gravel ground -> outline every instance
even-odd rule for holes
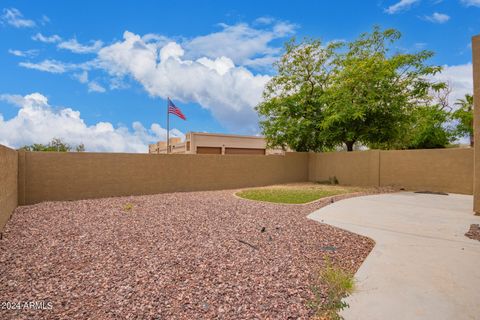
[[[208,192],[180,193],[62,202],[49,202],[17,208],[5,229],[0,245],[0,319],[280,319],[305,319],[313,315],[305,305],[311,294],[310,287],[313,276],[321,267],[324,256],[328,255],[333,262],[353,272],[359,267],[375,244],[370,239],[306,219],[307,214],[331,202],[327,199],[305,205],[283,205],[250,201],[234,197],[231,190]],[[35,301],[37,305],[17,305],[21,310],[7,310],[13,303]],[[337,200],[353,195],[340,195],[333,197]]]
[[[468,230],[466,234],[465,232],[465,236],[474,240],[476,240],[480,241],[480,225],[478,224],[471,224],[469,231]]]

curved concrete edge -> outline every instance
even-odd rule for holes
[[[480,241],[468,239],[464,234],[472,223],[480,223],[480,217],[474,216],[472,210],[473,196],[451,194],[447,196],[403,192],[397,193],[374,195],[345,199],[313,212],[308,218],[372,238],[377,243],[355,275],[358,290],[345,300],[351,307],[341,312],[346,320],[357,319],[477,319],[480,312],[480,251]]]

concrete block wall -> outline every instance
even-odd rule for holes
[[[473,194],[473,148],[459,148],[455,149],[408,150],[402,151],[380,151],[380,186],[392,186],[403,187],[409,190],[421,190],[466,194]]]
[[[336,152],[314,153],[310,153],[309,164],[309,181],[316,181],[318,182],[327,181],[332,177],[336,177],[341,184],[356,186],[377,186],[379,183],[379,151],[373,150],[371,151],[347,152]]]
[[[467,148],[452,149],[404,150],[381,151],[377,150],[352,152],[338,152],[310,154],[309,165],[309,181],[324,181],[335,175],[340,184],[363,186],[391,186],[402,187],[408,190],[423,190],[467,194],[473,194],[473,149]]]
[[[238,155],[142,154],[108,153],[68,153],[46,152],[20,152],[19,187],[19,201],[21,205],[53,200],[70,200],[119,196],[150,194],[169,192],[213,190],[260,186],[282,183],[308,181],[308,153],[288,153],[284,156]]]
[[[17,178],[18,168],[18,158],[17,151],[11,149],[4,146],[0,145],[0,233],[3,229],[3,228],[18,204],[18,200],[17,196],[18,192],[18,182]]]
[[[472,38],[472,52],[473,74],[473,82],[474,88],[473,92],[474,100],[474,153],[475,172],[474,197],[474,211],[480,214],[480,142],[480,74],[480,34]]]
[[[162,155],[111,153],[69,153],[16,151],[0,145],[0,227],[4,226],[15,206],[32,204],[44,201],[68,200],[187,191],[213,190],[260,186],[283,183],[309,181],[325,181],[334,176],[344,185],[372,186],[396,186],[411,190],[440,191],[454,193],[473,194],[473,149],[437,149],[431,150],[371,151],[319,153],[288,153],[284,156],[238,155],[198,155],[180,154]]]

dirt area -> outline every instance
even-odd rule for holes
[[[480,225],[478,224],[471,224],[469,231],[465,233],[465,237],[466,236],[471,239],[480,241]]]
[[[340,195],[305,205],[296,206],[257,202],[236,198],[231,190],[209,192],[181,193],[63,202],[49,202],[17,208],[0,241],[0,319],[252,319],[307,319],[313,314],[305,304],[312,296],[310,288],[312,278],[321,267],[325,256],[329,256],[332,262],[350,271],[355,272],[375,244],[370,239],[307,219],[307,214],[327,204],[350,196]],[[37,302],[37,307],[25,307],[24,302]],[[11,310],[13,303],[22,306],[21,310]]]

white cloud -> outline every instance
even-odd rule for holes
[[[8,52],[13,55],[19,57],[32,57],[37,55],[38,54],[38,50],[27,50],[21,51],[23,50],[17,50],[9,49]]]
[[[77,73],[73,75],[75,79],[77,79],[80,83],[84,84],[88,83],[88,72],[86,71],[81,72],[83,73]]]
[[[452,91],[449,97],[450,105],[453,105],[457,99],[464,98],[465,94],[473,94],[473,83],[472,66],[471,62],[466,64],[449,66],[444,64],[442,72],[434,76],[434,80],[446,82],[450,85]]]
[[[110,122],[99,122],[93,125],[87,125],[81,117],[80,112],[69,108],[54,108],[48,103],[48,99],[40,93],[33,93],[25,96],[0,94],[0,99],[19,106],[18,115],[6,121],[0,113],[0,143],[15,148],[35,143],[49,143],[53,137],[59,138],[72,145],[84,144],[87,151],[148,152],[148,144],[166,138],[166,130],[154,122],[148,130],[139,122],[132,122],[132,129],[122,126],[114,127]],[[184,137],[180,131],[172,129],[170,135]]]
[[[423,50],[427,45],[427,43],[423,42],[418,42],[414,44],[414,47],[417,49]]]
[[[463,4],[468,7],[471,6],[473,6],[480,7],[480,0],[461,0],[462,4]]]
[[[223,56],[214,60],[213,60],[203,57],[197,60],[197,62],[205,66],[210,70],[214,70],[219,74],[223,76],[224,75],[231,69],[235,67],[234,63],[230,59]]]
[[[235,64],[240,65],[250,62],[254,58],[260,58],[257,62],[266,57],[274,57],[278,55],[281,49],[270,45],[271,41],[276,39],[285,37],[295,33],[296,25],[281,21],[275,23],[270,30],[252,28],[247,24],[228,25],[222,24],[223,30],[203,36],[196,37],[182,44],[185,49],[187,58],[192,59],[196,59],[200,57],[205,57],[213,59],[223,56],[230,58]],[[263,59],[267,63],[271,62],[267,59]]]
[[[448,16],[448,15],[436,12],[433,13],[433,14],[429,16],[425,16],[424,19],[431,22],[436,23],[442,24],[450,20],[450,16]]]
[[[97,82],[95,81],[89,81],[89,78],[88,73],[85,69],[83,72],[74,74],[73,77],[83,84],[87,84],[88,90],[90,92],[96,92],[101,93],[106,92],[106,89]]]
[[[19,63],[20,66],[31,69],[52,73],[64,73],[74,65],[67,64],[59,61],[53,60],[48,60],[48,59],[39,63],[23,62]]]
[[[94,81],[90,81],[88,84],[88,91],[91,92],[97,92],[102,93],[106,91],[106,89],[102,86],[96,82]]]
[[[254,22],[258,24],[260,24],[267,25],[272,23],[276,20],[272,17],[267,16],[256,18]]]
[[[84,54],[87,53],[93,53],[97,52],[103,45],[103,42],[98,40],[96,41],[92,41],[91,40],[90,45],[84,45],[80,44],[75,38],[62,42],[60,42],[57,46],[58,48],[68,50],[74,53]]]
[[[22,14],[18,9],[14,8],[4,8],[3,10],[3,14],[0,18],[1,21],[17,28],[26,28],[35,27],[36,25],[34,21],[33,20],[25,19]]]
[[[99,52],[97,60],[97,66],[102,68],[115,77],[130,76],[143,85],[145,89],[150,95],[165,98],[169,96],[184,102],[194,102],[211,111],[214,117],[230,129],[246,132],[254,132],[258,130],[257,115],[253,108],[260,101],[264,86],[271,77],[264,75],[255,75],[244,67],[236,66],[231,59],[224,56],[213,59],[203,57],[196,60],[183,59],[184,50],[179,44],[171,42],[160,48],[156,44],[145,42],[141,36],[128,32],[124,32],[124,40],[103,48]]]
[[[55,34],[50,36],[44,36],[43,34],[39,33],[38,33],[33,36],[32,35],[32,40],[38,41],[46,43],[54,43],[58,42],[62,40],[61,37]]]
[[[40,23],[43,25],[45,25],[51,22],[50,18],[48,16],[44,15],[43,14],[40,20]]]
[[[271,71],[271,64],[276,61],[281,53],[281,48],[271,44],[274,40],[288,36],[295,31],[296,25],[272,19],[260,19],[257,24],[263,23],[261,28],[254,28],[247,24],[228,25],[222,24],[220,31],[189,39],[179,38],[175,41],[165,36],[150,33],[142,36],[126,31],[123,39],[107,46],[100,48],[103,44],[99,42],[91,43],[87,46],[79,44],[75,39],[58,43],[59,48],[67,48],[76,52],[98,52],[94,59],[80,63],[70,63],[49,59],[39,62],[21,62],[21,66],[28,68],[54,73],[72,72],[75,79],[87,85],[89,92],[103,92],[107,89],[102,84],[88,79],[88,74],[82,72],[97,69],[106,71],[110,77],[105,81],[111,89],[121,89],[129,86],[129,79],[133,79],[142,85],[151,96],[166,98],[170,96],[183,102],[197,103],[202,107],[211,111],[213,117],[228,129],[246,133],[258,133],[258,116],[253,107],[260,102],[265,84],[270,80],[270,76],[262,73],[262,70]]]
[[[388,13],[389,14],[394,14],[403,11],[407,10],[414,4],[420,1],[418,0],[402,0],[390,6],[384,11]]]

